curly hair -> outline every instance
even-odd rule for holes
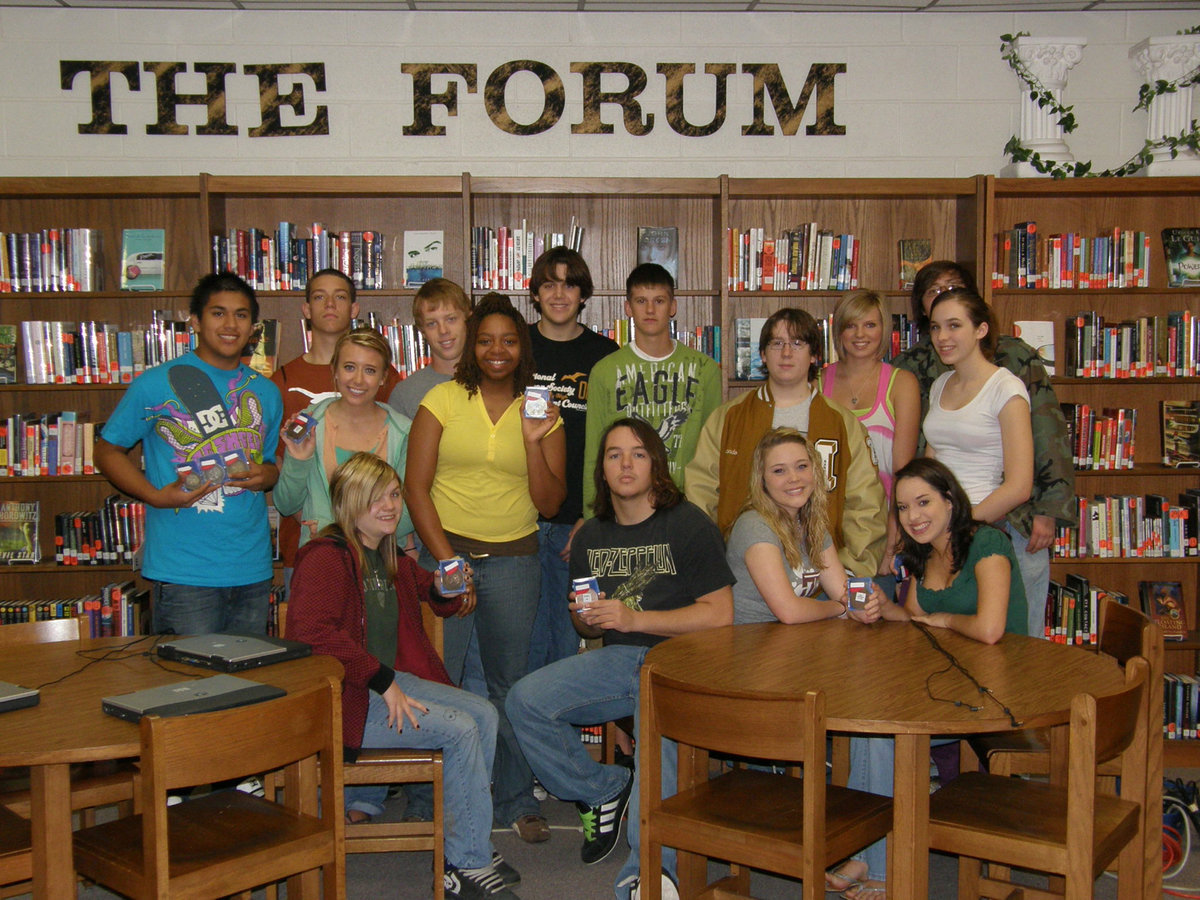
[[[973,519],[971,500],[953,474],[945,464],[933,458],[917,457],[896,472],[892,495],[895,510],[899,485],[906,479],[921,479],[951,504],[951,514],[948,527],[951,556],[951,574],[959,572],[966,560],[974,535],[982,523]],[[898,549],[915,578],[923,577],[928,559],[932,551],[932,544],[915,542],[908,534],[897,513],[897,519],[902,523]]]
[[[801,567],[803,550],[807,550],[812,565],[822,569],[821,553],[829,533],[824,471],[819,456],[813,453],[808,442],[800,432],[792,428],[778,427],[767,432],[756,446],[753,457],[748,499],[743,511],[752,509],[759,514],[780,541],[788,564],[794,569]],[[785,444],[795,444],[803,448],[808,457],[813,479],[813,488],[807,503],[795,514],[781,507],[767,492],[765,483],[766,457],[771,450]]]
[[[478,391],[483,375],[476,356],[476,344],[481,323],[488,316],[501,315],[510,319],[514,324],[520,343],[520,354],[518,364],[513,376],[513,397],[521,395],[527,386],[533,383],[534,364],[531,340],[527,323],[508,297],[496,292],[489,292],[480,299],[467,320],[463,354],[455,370],[454,380],[465,387],[472,396]]]
[[[657,510],[673,507],[684,499],[683,493],[670,476],[667,452],[662,439],[651,425],[643,420],[626,416],[613,422],[603,431],[599,444],[601,449],[596,458],[593,473],[595,492],[593,510],[596,517],[602,520],[613,520],[615,513],[612,502],[611,490],[604,475],[604,463],[608,437],[617,428],[628,428],[641,443],[649,455],[651,466],[651,483],[650,498],[653,507]]]

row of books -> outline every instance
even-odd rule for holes
[[[103,290],[103,271],[99,231],[91,228],[47,228],[37,232],[0,232],[0,292],[79,291]]]
[[[151,606],[149,589],[137,588],[135,581],[107,583],[100,591],[77,598],[33,601],[21,600],[0,601],[0,625],[57,619],[78,618],[82,620],[81,634],[89,638],[135,636],[145,633]]]
[[[1186,740],[1200,738],[1200,676],[1174,673],[1165,673],[1164,678],[1163,703],[1163,735],[1166,740]]]
[[[1074,573],[1068,573],[1062,583],[1051,580],[1047,594],[1044,637],[1048,640],[1058,643],[1081,646],[1096,646],[1098,642],[1099,612],[1109,598],[1128,605],[1128,598],[1119,592],[1091,586],[1087,578]]]
[[[1075,233],[1040,234],[1035,221],[1019,223],[995,236],[995,267],[991,278],[992,288],[1061,289],[1089,288],[1098,289],[1149,287],[1150,236],[1145,232],[1116,227],[1100,235],[1088,237]]]
[[[1064,336],[1066,353],[1064,374],[1070,377],[1137,378],[1157,376],[1176,377],[1193,377],[1200,373],[1200,320],[1189,309],[1118,322],[1106,322],[1102,314],[1092,311],[1081,311],[1065,320]]]
[[[1078,470],[1112,470],[1133,468],[1135,456],[1135,438],[1137,409],[1105,407],[1098,411],[1086,403],[1060,403],[1066,422],[1074,467]]]
[[[32,320],[21,323],[21,353],[25,384],[95,384],[128,383],[145,369],[182,355],[195,345],[187,323],[168,310],[154,310],[150,324],[143,328],[122,329],[111,323],[92,321],[73,322]],[[0,383],[16,382],[15,353],[12,358],[13,371],[0,370]],[[10,326],[0,326],[0,344],[6,340],[3,329]]]
[[[110,494],[99,511],[62,512],[55,514],[55,563],[63,566],[118,565],[127,564],[136,567],[145,534],[145,504]]]
[[[529,227],[526,219],[521,220],[520,226],[475,226],[471,228],[470,246],[471,288],[475,290],[528,291],[533,263],[544,251],[561,245],[582,253],[583,228],[572,215],[567,232],[552,233]]]
[[[1200,555],[1197,527],[1200,522],[1200,488],[1189,488],[1178,495],[1177,504],[1158,494],[1097,496],[1093,498],[1077,497],[1075,525],[1058,528],[1052,554],[1057,558],[1180,558]]]
[[[374,229],[331,231],[321,222],[312,222],[308,237],[301,237],[294,223],[280,222],[275,230],[254,228],[230,228],[227,234],[212,236],[212,263],[215,271],[229,271],[237,274],[258,290],[303,290],[312,274],[324,268],[334,268],[348,275],[358,289],[379,289],[384,287],[385,242],[383,233]]]
[[[807,223],[776,237],[766,237],[764,228],[756,227],[745,229],[728,228],[726,232],[730,260],[726,286],[733,291],[817,290],[852,290],[859,286],[858,270],[861,240],[852,234],[843,234],[821,228],[818,223]]]
[[[58,412],[38,413],[16,413],[0,420],[0,476],[16,477],[25,476],[69,476],[79,474],[94,474],[93,448],[95,437],[95,424],[86,419],[87,413],[67,410]]]

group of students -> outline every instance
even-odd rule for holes
[[[803,309],[781,309],[768,319],[758,342],[769,378],[762,386],[722,405],[720,370],[712,359],[671,339],[675,283],[661,266],[642,264],[626,280],[626,312],[634,321],[634,340],[621,348],[578,322],[594,285],[580,254],[556,247],[535,261],[529,290],[540,319],[531,327],[503,294],[486,294],[474,307],[458,284],[438,278],[417,292],[412,313],[430,348],[432,363],[403,381],[396,376],[387,342],[372,330],[349,328],[358,311],[353,282],[333,269],[310,278],[302,311],[312,324],[311,349],[267,381],[239,363],[258,309],[251,287],[227,272],[201,279],[190,306],[197,350],[136,379],[102,433],[96,460],[113,483],[150,506],[144,575],[156,582],[156,631],[263,630],[271,575],[263,492],[270,489],[293,537],[284,541],[289,596],[288,635],[342,660],[345,747],[443,747],[446,761],[446,894],[452,898],[511,898],[520,876],[490,844],[493,823],[535,843],[550,838],[532,782],[579,806],[584,832],[583,863],[596,863],[614,850],[628,805],[630,854],[616,881],[617,900],[638,896],[637,773],[591,759],[576,727],[636,715],[638,674],[648,648],[672,635],[741,621],[913,618],[987,641],[1042,625],[1025,607],[1022,572],[1045,547],[1070,495],[1070,463],[1048,458],[1067,446],[1044,402],[1049,382],[1031,350],[1011,338],[994,351],[996,326],[965,268],[934,262],[918,273],[912,304],[930,336],[889,365],[882,362],[890,317],[879,294],[858,291],[840,302],[835,318],[841,360],[821,371],[819,328]],[[238,446],[252,459],[248,473],[186,493],[176,467],[205,452]],[[830,886],[867,897],[883,876],[878,849],[830,874]],[[875,740],[854,750],[855,778],[873,789],[891,774]],[[356,822],[382,811],[385,788],[347,789],[346,818]],[[437,562],[455,557],[466,561],[466,592],[443,597]],[[421,601],[445,620],[444,663],[421,628]],[[876,577],[864,608],[847,608],[847,575]],[[548,386],[553,400],[540,417],[526,414],[523,395],[531,385]],[[596,603],[574,604],[569,579],[591,576],[600,584]],[[897,552],[913,575],[907,595],[892,599]],[[409,813],[427,814],[428,794],[409,791]],[[578,654],[579,635],[604,638],[602,648]],[[674,754],[664,746],[664,785],[673,782]],[[146,449],[144,475],[129,454],[140,440]],[[661,879],[669,897],[675,886],[670,855]],[[302,410],[315,421],[312,428],[292,428]]]

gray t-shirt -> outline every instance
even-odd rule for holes
[[[389,405],[410,419],[415,419],[422,400],[428,391],[434,386],[451,380],[451,375],[436,372],[431,366],[425,366],[399,382],[393,390],[388,400]]]
[[[819,571],[812,563],[808,555],[802,552],[801,566],[794,570],[789,566],[778,538],[757,511],[747,510],[741,514],[733,526],[727,544],[726,559],[736,579],[733,589],[734,601],[734,624],[776,622],[776,617],[758,591],[745,563],[745,553],[754,544],[765,543],[776,548],[786,572],[787,570],[796,596],[814,596],[820,592]],[[831,540],[827,537],[826,547],[832,546]]]

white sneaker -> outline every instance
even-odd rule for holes
[[[663,871],[661,875],[661,894],[662,900],[679,900],[679,895],[678,888],[675,882],[669,874]],[[630,900],[640,900],[640,877],[634,876],[632,880],[632,884],[630,896]]]

